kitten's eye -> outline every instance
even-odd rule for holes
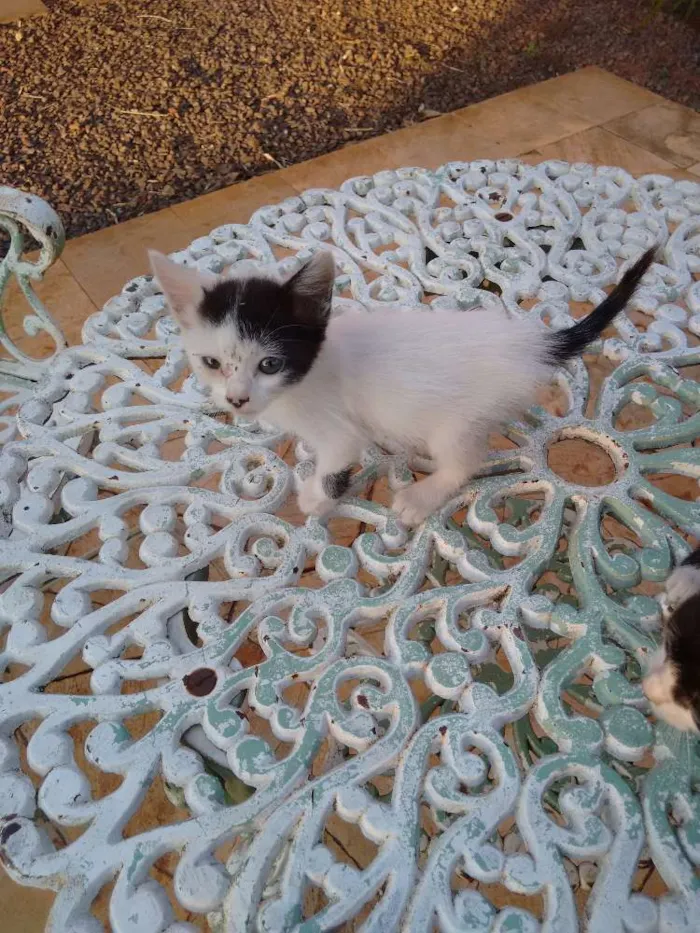
[[[268,375],[276,374],[282,369],[284,362],[282,358],[276,357],[267,357],[260,362],[258,367],[261,373]]]
[[[206,367],[212,370],[218,370],[221,368],[221,364],[219,360],[211,357],[206,356],[201,358],[203,362]]]

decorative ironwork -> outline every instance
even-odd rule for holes
[[[661,257],[597,357],[571,363],[522,422],[503,429],[482,476],[412,534],[392,517],[388,493],[430,465],[405,453],[369,450],[347,498],[324,523],[298,515],[292,490],[312,467],[311,454],[263,424],[221,422],[190,375],[173,323],[150,277],[136,278],[85,325],[83,346],[61,352],[17,417],[21,438],[0,451],[0,568],[5,680],[0,689],[0,853],[14,879],[57,890],[50,930],[92,933],[108,921],[117,932],[203,929],[274,933],[333,930],[393,931],[694,931],[697,927],[700,820],[697,741],[649,719],[639,682],[659,615],[654,595],[700,531],[699,458],[700,184],[579,164],[484,161],[380,173],[258,210],[248,225],[225,225],[176,256],[215,272],[244,260],[293,268],[321,243],[338,262],[336,314],[425,304],[425,313],[487,304],[558,327],[602,298],[624,261],[657,242]]]
[[[24,331],[33,337],[42,332],[48,334],[53,344],[53,353],[48,357],[36,358],[23,351],[5,330],[0,313],[0,346],[7,356],[0,358],[0,378],[12,385],[19,380],[39,380],[48,369],[54,356],[66,347],[66,342],[60,329],[33,289],[32,280],[38,280],[61,254],[65,240],[63,225],[59,217],[51,207],[39,197],[5,186],[0,186],[0,228],[10,236],[3,254],[0,241],[0,312],[11,281],[15,279],[31,311],[24,319]],[[24,256],[31,245],[39,246],[39,255],[35,259]]]

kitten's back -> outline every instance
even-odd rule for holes
[[[491,309],[463,312],[412,312],[380,311],[368,314],[345,314],[331,321],[319,363],[327,377],[338,380],[340,390],[347,404],[367,412],[372,411],[379,420],[393,423],[405,433],[425,435],[438,414],[498,421],[512,417],[529,404],[538,383],[546,378],[551,369],[542,360],[541,349],[546,331],[536,322],[508,317]]]

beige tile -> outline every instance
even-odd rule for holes
[[[697,163],[688,167],[688,172],[692,174],[700,176],[700,162]]]
[[[23,18],[38,14],[43,14],[48,12],[46,6],[39,0],[0,0],[0,23],[7,22],[11,22]]]
[[[537,85],[499,96],[456,112],[454,116],[461,122],[468,135],[473,134],[478,137],[498,144],[503,155],[509,156],[545,145],[590,127],[591,121],[572,112],[566,112],[544,102]]]
[[[377,846],[365,837],[358,825],[345,822],[333,811],[328,818],[324,827],[324,842],[338,861],[343,862],[349,859],[362,870],[368,869],[377,854]]]
[[[222,189],[175,206],[171,209],[185,226],[189,239],[205,235],[218,226],[228,223],[246,223],[257,209],[268,204],[273,204],[297,193],[290,183],[285,180],[286,171],[277,171],[237,184]]]
[[[47,924],[48,916],[54,897],[54,893],[43,889],[25,887],[15,884],[0,866],[0,904],[7,910],[11,910],[11,919],[2,927],[9,933],[44,933]]]
[[[97,310],[61,259],[51,266],[41,281],[32,282],[35,291],[62,330],[69,344],[80,343],[82,327],[85,319]],[[53,350],[53,342],[45,332],[41,332],[37,337],[29,337],[23,329],[24,318],[32,312],[14,279],[9,287],[3,312],[3,319],[10,338],[25,352],[38,358],[51,354]]]
[[[147,270],[146,249],[154,247],[166,252],[185,247],[191,240],[226,222],[246,222],[257,208],[311,187],[336,187],[348,178],[399,166],[421,165],[432,169],[447,161],[515,156],[526,151],[529,160],[555,158],[620,165],[636,173],[656,171],[674,174],[674,164],[691,166],[699,157],[682,154],[690,150],[695,129],[692,112],[670,104],[643,106],[656,95],[595,68],[588,68],[374,139],[348,146],[334,153],[215,192],[172,208],[69,241],[63,256],[64,264],[93,303],[99,307],[131,278]],[[89,310],[83,300],[59,294],[60,304],[68,310],[59,313],[73,340]],[[647,143],[645,135],[661,124],[667,129],[664,145]],[[642,106],[634,112],[608,122],[608,131],[590,129],[591,123]]]
[[[573,114],[596,126],[627,114],[664,101],[661,97],[629,81],[620,78],[596,66],[588,66],[577,71],[544,81],[525,89],[528,100],[537,100],[560,111]]]
[[[154,248],[167,253],[184,248],[194,239],[227,222],[247,222],[257,208],[283,199],[297,193],[283,178],[284,172],[276,172],[186,202],[175,207],[138,218],[69,241],[62,256],[65,264],[92,301],[100,308],[111,296],[119,293],[128,280],[148,271],[147,249]]]
[[[110,297],[119,293],[126,282],[132,278],[148,271],[147,249],[154,248],[167,253],[186,247],[192,238],[185,224],[172,209],[167,209],[70,240],[65,248],[62,258],[70,271],[93,302],[100,308]]]
[[[376,142],[379,151],[378,156],[383,156],[383,164],[378,167],[393,168],[404,166],[416,166],[435,168],[449,161],[467,161],[483,158],[494,158],[503,154],[500,145],[481,132],[479,127],[472,131],[457,112],[425,121],[415,126],[397,131],[379,138]]]
[[[370,175],[385,169],[415,166],[435,168],[446,162],[498,157],[502,152],[502,148],[491,140],[483,138],[468,129],[457,115],[450,114],[425,121],[415,126],[396,131],[374,139],[351,145],[333,153],[305,162],[286,170],[283,177],[299,191],[314,187],[337,187],[346,179],[361,175]]]
[[[595,67],[591,67],[492,99],[384,136],[347,146],[330,154],[305,162],[276,174],[299,191],[312,187],[336,187],[348,178],[377,172],[383,169],[415,165],[433,168],[448,161],[514,156],[523,151],[546,144],[596,124],[647,106],[662,99],[656,95]]]
[[[648,106],[663,99],[646,90],[595,67],[591,67],[516,91],[394,133],[353,145],[286,170],[283,175],[298,191],[310,187],[336,187],[347,178],[402,166],[418,165],[433,168],[448,161],[514,156],[524,151],[545,145],[610,119]]]
[[[588,162],[596,165],[619,166],[636,175],[651,173],[669,174],[676,177],[686,175],[676,165],[600,127],[594,127],[522,155],[524,161],[535,163],[550,159],[559,159],[571,162]]]
[[[681,167],[689,167],[700,160],[700,115],[689,109],[669,102],[648,107],[606,124],[608,130],[636,144]]]
[[[312,188],[328,187],[336,188],[346,179],[360,175],[371,175],[385,168],[385,155],[378,138],[361,143],[350,145],[329,154],[303,162],[284,171],[285,178],[297,192]]]

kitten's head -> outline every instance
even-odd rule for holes
[[[306,265],[285,282],[259,272],[235,273],[227,277],[220,277],[176,264],[162,254],[150,251],[152,270],[181,329],[182,338],[193,370],[201,383],[209,389],[213,400],[221,409],[252,416],[260,413],[289,386],[302,380],[310,370],[322,345],[330,312],[335,269],[333,257],[327,252],[317,252]]]
[[[664,626],[664,648],[643,681],[644,693],[650,701],[657,716],[679,729],[700,732],[700,593],[696,593],[672,611]]]

